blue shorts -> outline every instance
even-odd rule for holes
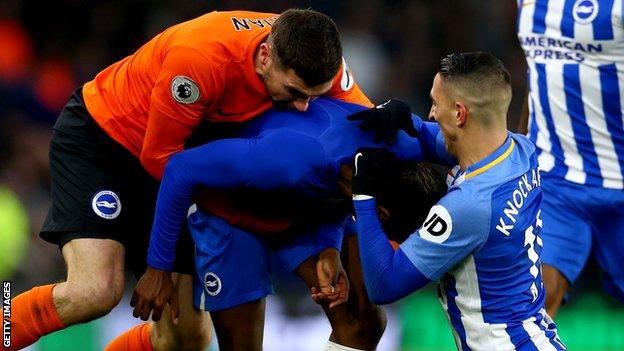
[[[571,284],[578,278],[592,250],[600,266],[605,272],[603,284],[607,293],[624,302],[624,191],[611,189],[599,188],[576,184],[542,173],[543,202],[542,207],[543,230],[542,235],[544,246],[541,258],[543,263],[553,266],[561,272]]]
[[[189,228],[196,246],[195,253],[196,274],[194,280],[194,306],[200,310],[215,311],[226,309],[263,298],[274,292],[270,276],[272,259],[290,272],[294,272],[301,263],[330,246],[340,250],[346,223],[323,227],[316,231],[295,236],[293,240],[284,245],[277,247],[269,245],[256,235],[231,225],[221,218],[198,210],[188,216]],[[330,230],[332,235],[327,235]]]

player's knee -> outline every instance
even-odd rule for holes
[[[110,312],[119,302],[123,294],[123,286],[114,286],[108,287],[96,286],[87,290],[88,299],[89,303],[93,306],[93,313],[98,316],[103,316]]]
[[[359,340],[374,348],[381,338],[385,330],[387,321],[385,314],[382,309],[376,306],[370,306],[367,308],[356,312],[352,311],[344,315],[336,315],[333,319],[332,323],[334,331],[342,340]]]
[[[166,350],[192,351],[197,350],[203,350],[208,347],[212,339],[212,335],[210,329],[206,329],[195,332],[189,332],[179,335],[170,335],[166,337],[164,335],[157,344],[162,346],[161,349]]]
[[[367,338],[378,341],[384,333],[386,327],[387,321],[385,314],[382,309],[376,306],[372,306],[361,314],[359,318],[357,318],[354,327],[355,331],[359,337]]]
[[[206,349],[209,345],[211,340],[211,334],[208,330],[204,333],[202,333],[195,335],[187,335],[185,338],[181,338],[172,343],[171,350],[189,351],[202,350]]]
[[[109,289],[98,289],[94,296],[95,296],[94,300],[99,301],[100,305],[97,309],[97,314],[105,315],[113,309],[120,301],[123,294],[123,288],[119,289],[115,288]]]
[[[192,328],[195,329],[186,333],[184,338],[179,343],[177,350],[189,351],[194,350],[203,350],[207,348],[210,343],[212,338],[212,334],[210,329],[206,328]]]
[[[123,276],[119,277],[110,276],[112,277],[102,277],[102,279],[93,279],[93,281],[68,281],[71,298],[75,305],[80,305],[89,314],[91,318],[97,318],[105,315],[113,309],[119,302],[123,296],[124,284]]]
[[[207,348],[212,339],[210,324],[201,322],[191,325],[187,325],[180,328],[167,321],[161,320],[153,325],[156,331],[153,335],[152,344],[158,345],[157,349],[162,350],[203,350]]]

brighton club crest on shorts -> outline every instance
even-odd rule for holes
[[[211,296],[215,296],[219,294],[221,290],[222,286],[221,280],[220,279],[215,273],[211,272],[207,272],[205,275],[204,282],[205,289],[207,293]]]
[[[121,203],[119,198],[115,192],[107,190],[102,190],[95,194],[92,200],[92,208],[95,213],[100,217],[107,219],[112,219],[117,218],[121,211]]]

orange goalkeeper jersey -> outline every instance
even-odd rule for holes
[[[256,49],[268,35],[277,14],[243,11],[227,12],[212,12],[189,21],[172,26],[156,36],[131,55],[105,69],[83,86],[83,95],[87,109],[101,127],[115,140],[139,158],[148,172],[160,180],[166,162],[172,154],[183,149],[185,142],[202,119],[219,122],[241,122],[251,119],[272,106],[272,101],[261,79],[255,71],[254,60]],[[327,95],[351,102],[369,106],[373,105],[354,83],[345,61],[334,79],[334,83]]]

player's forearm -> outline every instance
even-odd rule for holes
[[[155,216],[151,234],[147,260],[148,265],[154,268],[167,271],[171,271],[175,260],[175,250],[178,237],[184,221],[186,220],[186,214],[191,204],[191,198],[194,185],[192,181],[187,176],[184,167],[176,162],[175,156],[166,168],[157,199]]]
[[[357,216],[358,237],[360,256],[365,279],[365,283],[369,297],[374,304],[387,304],[404,297],[427,284],[429,280],[417,270],[401,250],[395,251],[390,244],[382,228],[376,213],[375,199],[353,201]]]

